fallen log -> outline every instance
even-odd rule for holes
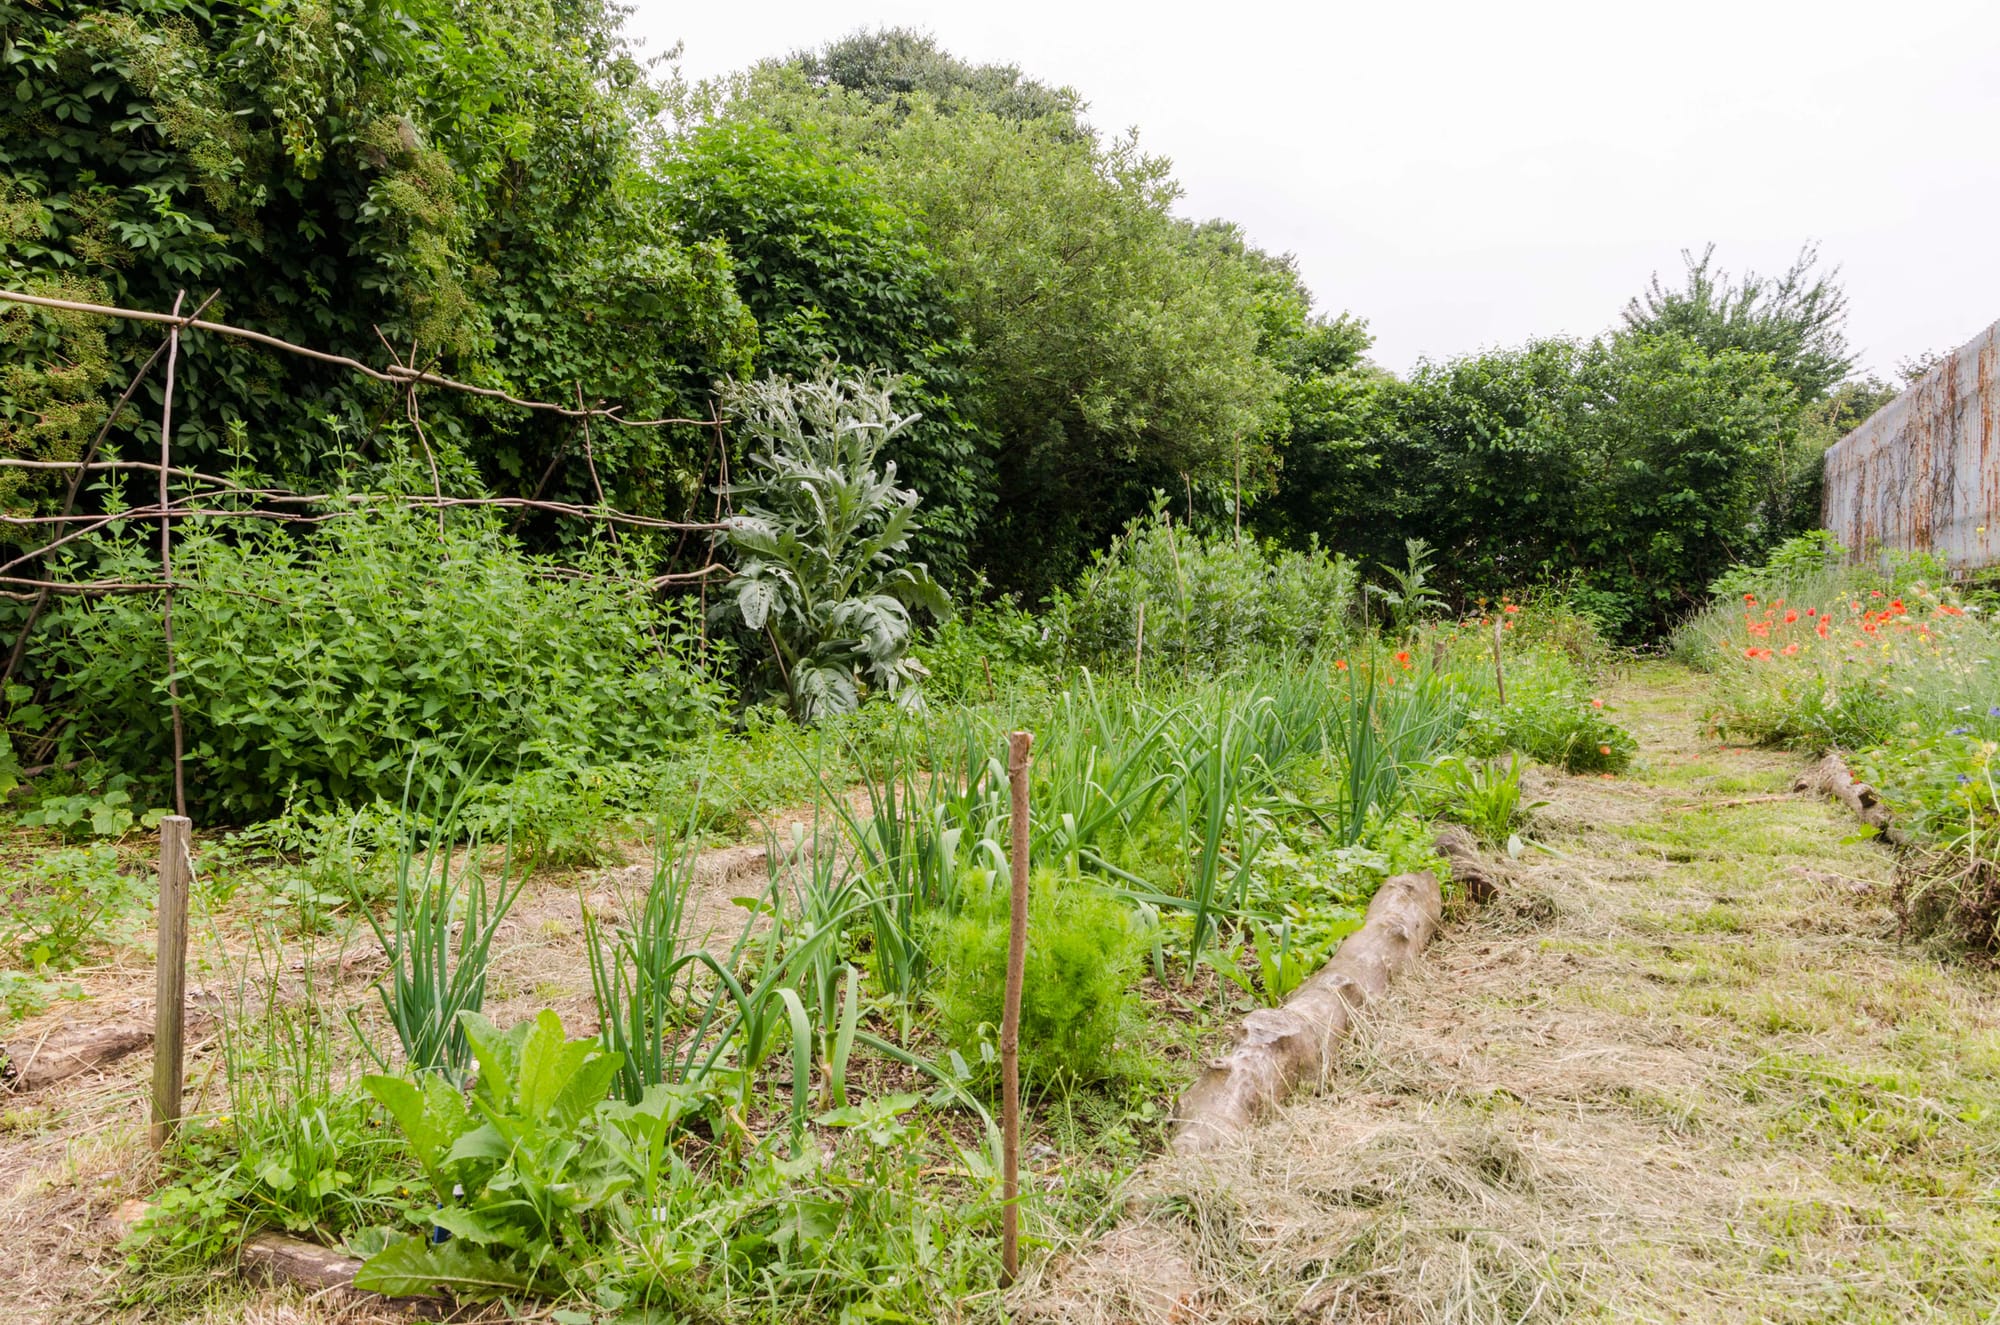
[[[1847,806],[1863,822],[1875,828],[1882,839],[1896,846],[1908,846],[1908,839],[1893,823],[1893,816],[1873,787],[1854,778],[1841,755],[1834,751],[1803,771],[1794,784],[1794,791],[1811,792],[1832,798]]]
[[[82,1073],[108,1065],[151,1045],[153,1032],[151,1024],[132,1021],[99,1026],[66,1029],[37,1040],[0,1045],[0,1085],[11,1091],[23,1093],[42,1089]]]
[[[1329,961],[1278,1008],[1254,1010],[1242,1019],[1234,1048],[1211,1062],[1178,1103],[1171,1146],[1180,1153],[1197,1153],[1214,1148],[1251,1126],[1302,1084],[1321,1081],[1331,1063],[1333,1047],[1352,1029],[1355,1012],[1385,994],[1392,978],[1407,968],[1434,936],[1442,916],[1442,888],[1433,873],[1410,873],[1385,880],[1371,902],[1362,927],[1343,942]]]
[[[363,1261],[336,1250],[279,1233],[267,1232],[255,1235],[242,1245],[238,1270],[246,1279],[268,1286],[295,1286],[323,1300],[336,1299],[344,1304],[367,1305],[371,1310],[396,1312],[415,1319],[444,1320],[454,1315],[454,1306],[445,1298],[432,1296],[391,1298],[352,1286]]]

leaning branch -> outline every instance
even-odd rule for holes
[[[619,407],[589,409],[521,398],[499,389],[479,386],[397,364],[384,371],[351,357],[313,349],[260,332],[198,318],[185,318],[170,314],[34,295],[18,291],[0,290],[0,301],[121,319],[184,327],[248,341],[310,359],[350,369],[385,384],[406,387],[412,384],[437,387],[500,401],[522,408],[573,418],[599,418],[627,427],[654,427],[676,425],[710,427],[709,419],[669,417],[631,421],[621,416]]]

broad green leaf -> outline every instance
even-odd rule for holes
[[[355,1287],[394,1297],[426,1295],[442,1289],[461,1299],[480,1301],[532,1289],[534,1277],[483,1249],[455,1239],[432,1248],[421,1235],[400,1240],[369,1257],[355,1274]]]

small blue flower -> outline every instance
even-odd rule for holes
[[[2000,704],[1989,708],[1988,717],[1993,717],[2000,718]]]
[[[1972,730],[1969,726],[1961,725],[1950,729],[1949,735],[1958,736],[1969,734]]]
[[[1970,782],[1970,776],[1962,773],[1957,775],[1956,781],[1962,785]]]

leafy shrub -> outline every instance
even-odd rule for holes
[[[1829,531],[1812,530],[1787,539],[1773,548],[1762,565],[1754,566],[1736,563],[1709,584],[1707,592],[1719,599],[1734,600],[1746,593],[1768,596],[1797,590],[1816,581],[1840,564],[1845,555],[1845,549]]]
[[[926,693],[944,703],[963,704],[1008,691],[1018,683],[1032,680],[1055,661],[1059,643],[1047,621],[1022,609],[1011,596],[988,603],[963,603],[950,619],[943,621],[915,653],[930,674],[925,683]]]
[[[1091,564],[1072,591],[1055,594],[1053,618],[1067,654],[1074,661],[1111,670],[1131,670],[1136,653],[1150,669],[1209,673],[1239,665],[1249,653],[1261,650],[1311,653],[1345,638],[1356,592],[1356,568],[1343,557],[1274,550],[1227,535],[1202,536],[1175,525],[1157,493],[1149,515],[1133,521]]]
[[[108,847],[63,849],[39,855],[7,883],[4,908],[0,910],[0,949],[37,970],[66,970],[79,964],[94,945],[128,939],[143,899],[139,883],[119,871],[116,851]]]
[[[913,607],[944,616],[949,602],[922,563],[908,560],[919,496],[896,485],[895,465],[876,466],[884,444],[917,420],[894,410],[890,384],[871,373],[845,378],[828,369],[811,379],[766,378],[736,389],[731,399],[759,448],[751,457],[752,477],[728,489],[746,502],[718,538],[736,557],[737,567],[711,611],[716,620],[740,623],[751,651],[770,645],[760,682],[806,720],[856,709],[868,688],[912,700],[923,669],[909,653],[914,637]]]
[[[1636,739],[1612,719],[1598,701],[1586,700],[1568,689],[1524,693],[1511,687],[1509,703],[1478,715],[1468,724],[1468,742],[1474,754],[1484,758],[1510,749],[1573,774],[1616,773],[1626,770],[1637,751]]]
[[[1128,907],[1085,884],[1040,869],[1031,880],[1025,978],[1020,1021],[1021,1068],[1024,1080],[1055,1087],[1114,1076],[1114,1043],[1132,1000],[1127,988],[1147,942]],[[939,947],[945,970],[933,989],[947,1038],[961,1048],[995,1044],[1002,1016],[1009,934],[1009,900],[1003,883],[948,924]]]
[[[175,599],[175,643],[187,730],[191,809],[240,819],[267,815],[290,801],[309,805],[398,798],[413,748],[447,752],[445,775],[485,766],[495,775],[544,764],[556,751],[604,751],[626,758],[663,754],[720,710],[721,690],[695,662],[696,631],[685,607],[662,604],[618,562],[598,558],[585,578],[554,577],[485,517],[436,521],[410,512],[378,509],[333,520],[305,539],[260,528],[234,531],[228,541],[195,525],[176,549],[176,579],[193,586]],[[88,753],[159,788],[172,751],[158,605],[147,596],[67,600],[38,639],[38,660],[53,679],[51,708],[69,715],[57,759]],[[152,573],[152,548],[136,539],[107,545],[108,574],[139,579]]]

